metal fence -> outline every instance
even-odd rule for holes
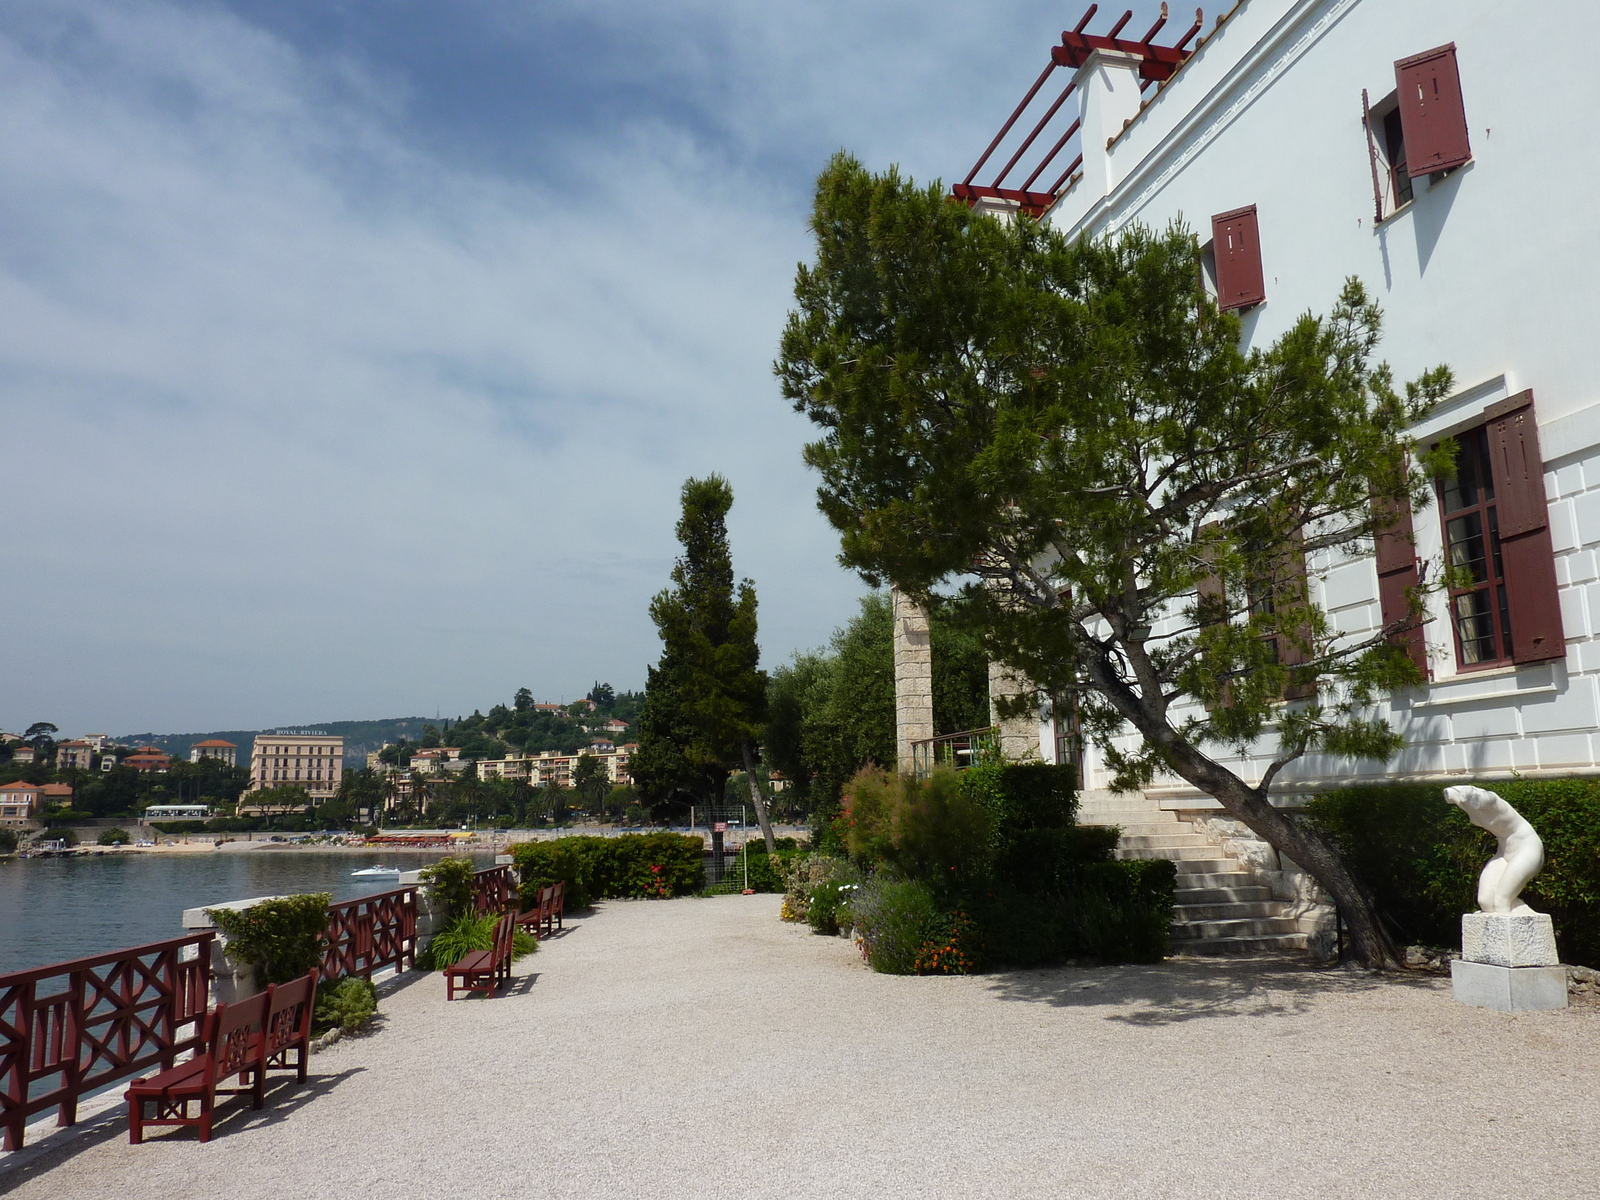
[[[919,778],[927,777],[936,765],[949,765],[960,771],[980,763],[986,758],[998,758],[1000,749],[998,727],[963,731],[911,743],[913,774]]]

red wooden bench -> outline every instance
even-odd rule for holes
[[[550,910],[545,920],[547,933],[553,933],[555,928],[563,928],[565,880],[561,880],[552,885],[552,896]]]
[[[548,885],[539,891],[532,906],[517,916],[516,920],[518,925],[535,938],[539,938],[549,918],[555,893],[555,885]]]
[[[471,952],[461,960],[444,971],[447,984],[447,1002],[453,999],[456,988],[466,991],[482,991],[492,996],[502,982],[509,982],[511,975],[512,942],[515,930],[515,912],[508,909],[500,918],[495,928],[492,949]]]
[[[306,1081],[318,971],[314,969],[306,975],[284,984],[269,986],[262,1052],[262,1071],[295,1070],[299,1082]]]
[[[251,1094],[254,1109],[264,1106],[263,1034],[268,1008],[268,994],[264,992],[230,1004],[221,1004],[206,1018],[208,1029],[203,1051],[190,1060],[147,1078],[136,1079],[124,1095],[129,1104],[130,1142],[141,1144],[145,1125],[198,1125],[200,1142],[210,1140],[217,1096]],[[238,1076],[238,1087],[220,1086],[231,1076]],[[145,1105],[154,1104],[154,1116],[145,1117]],[[199,1106],[191,1113],[190,1104]]]

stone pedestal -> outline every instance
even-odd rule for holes
[[[1504,1012],[1556,1010],[1567,1007],[1568,993],[1566,969],[1560,966],[1508,967],[1454,959],[1451,964],[1454,995],[1457,1001],[1470,1006],[1489,1008]]]
[[[1467,913],[1462,918],[1462,958],[1451,963],[1454,996],[1460,1003],[1508,1012],[1562,1009],[1568,1005],[1566,969],[1559,965],[1551,916],[1526,910],[1515,913]]]
[[[1544,913],[1524,911],[1515,913],[1467,913],[1462,917],[1462,958],[1468,961],[1512,968],[1554,966],[1559,964],[1551,917]]]

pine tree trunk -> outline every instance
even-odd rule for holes
[[[755,772],[755,760],[751,743],[747,740],[743,740],[741,746],[751,798],[769,855],[776,853],[776,841],[772,830],[765,798],[760,789]]]

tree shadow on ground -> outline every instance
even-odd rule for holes
[[[213,1123],[213,1140],[255,1127],[280,1123],[312,1102],[331,1093],[341,1083],[367,1068],[353,1067],[337,1073],[311,1074],[303,1085],[291,1075],[269,1076],[264,1109],[251,1109],[249,1096],[220,1097]],[[7,1192],[49,1172],[80,1153],[119,1139],[128,1139],[127,1103],[121,1103],[63,1132],[68,1135],[57,1145],[40,1148],[44,1152],[31,1155],[12,1166],[0,1161],[0,1193]],[[198,1141],[198,1128],[191,1126],[146,1126],[144,1137],[145,1144],[168,1141]],[[137,1154],[143,1147],[128,1145],[129,1152]]]
[[[1105,1009],[1105,1019],[1138,1026],[1158,1026],[1209,1018],[1294,1016],[1308,1011],[1323,999],[1390,988],[1436,989],[1440,977],[1428,974],[1382,974],[1349,967],[1317,967],[1297,958],[1193,958],[1172,958],[1156,964],[1130,964],[1097,968],[1062,967],[1000,972],[991,977],[991,989],[999,999],[1086,1010]]]

